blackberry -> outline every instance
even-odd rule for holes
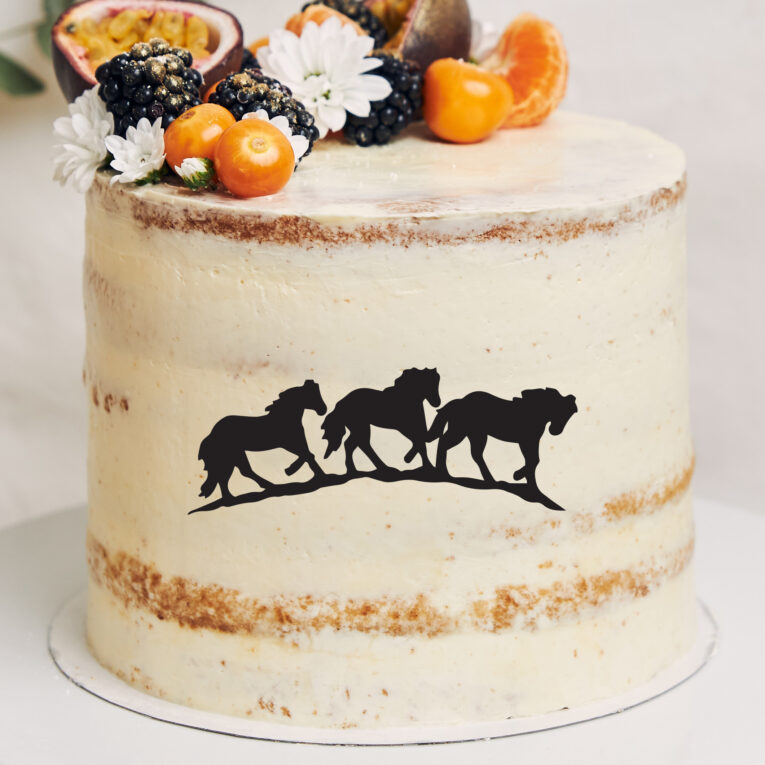
[[[239,71],[244,71],[248,69],[255,68],[259,68],[258,62],[256,56],[249,50],[246,46],[243,50],[242,63]]]
[[[290,89],[278,81],[263,74],[260,69],[252,68],[230,75],[217,84],[215,91],[209,95],[209,102],[220,105],[227,109],[239,120],[246,114],[264,109],[270,118],[281,115],[287,118],[293,133],[301,135],[308,139],[309,146],[303,158],[309,155],[319,135],[314,119],[301,102],[294,98]]]
[[[370,36],[375,40],[374,48],[381,48],[390,38],[382,22],[364,3],[357,0],[312,0],[303,6],[303,10],[313,4],[321,4],[339,12],[350,18],[355,22]]]
[[[423,77],[417,64],[383,51],[374,51],[371,55],[382,60],[381,65],[370,72],[386,79],[392,87],[392,93],[385,99],[372,102],[369,117],[359,117],[348,113],[343,131],[346,139],[363,147],[374,145],[384,145],[411,123],[422,118],[422,95]]]
[[[96,72],[96,78],[100,85],[98,94],[106,103],[106,109],[114,115],[115,133],[124,137],[129,126],[136,126],[141,118],[146,117],[153,121],[161,117],[163,128],[167,128],[174,119],[188,109],[200,103],[199,88],[202,83],[202,76],[199,71],[191,68],[192,58],[188,51],[180,48],[172,48],[165,40],[156,37],[147,43],[141,42],[134,44],[129,52],[120,54],[99,66]]]

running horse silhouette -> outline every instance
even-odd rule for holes
[[[393,385],[382,390],[363,388],[352,391],[340,400],[323,422],[324,437],[328,443],[325,458],[341,446],[346,430],[350,432],[345,442],[345,461],[348,474],[357,472],[353,460],[353,453],[358,448],[367,456],[378,470],[389,469],[373,449],[370,442],[370,425],[399,431],[412,442],[412,447],[404,458],[408,463],[419,453],[424,467],[432,468],[426,449],[427,426],[423,406],[424,400],[436,407],[440,405],[439,387],[440,377],[436,369],[421,369],[412,368],[404,370]]]
[[[266,415],[253,417],[245,416],[227,416],[218,421],[200,444],[198,458],[203,461],[208,475],[200,490],[200,496],[209,497],[218,484],[224,502],[233,498],[228,489],[228,482],[235,467],[244,476],[250,478],[266,489],[274,485],[254,472],[246,455],[246,451],[265,451],[277,448],[282,448],[296,455],[297,459],[285,469],[286,475],[292,475],[306,462],[317,476],[325,475],[308,447],[302,423],[304,410],[309,409],[323,416],[328,409],[322,398],[318,384],[312,380],[307,380],[303,385],[291,388],[279,394],[278,398],[266,407]]]
[[[502,441],[518,443],[526,464],[513,474],[516,481],[525,478],[529,486],[536,487],[536,469],[539,462],[539,444],[548,424],[551,435],[560,435],[577,408],[574,395],[564,396],[554,388],[524,390],[520,397],[506,400],[484,392],[474,392],[448,403],[439,410],[426,439],[432,441],[440,437],[437,452],[436,470],[449,475],[446,464],[447,452],[466,438],[470,441],[471,454],[486,482],[495,483],[494,479],[484,459],[483,454],[489,435]]]

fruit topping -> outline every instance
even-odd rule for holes
[[[236,122],[235,118],[228,110],[216,104],[207,103],[195,106],[182,114],[168,127],[164,134],[164,148],[168,165],[173,169],[180,166],[186,158],[213,158],[215,146],[225,130]]]
[[[392,93],[384,99],[372,102],[369,116],[363,117],[348,114],[343,133],[347,139],[363,147],[374,145],[383,145],[414,121],[422,118],[423,78],[418,66],[412,62],[405,61],[388,52],[374,51],[373,55],[382,61],[381,65],[370,72],[384,78],[391,84]]]
[[[300,37],[286,29],[275,29],[269,36],[269,44],[259,49],[257,56],[262,72],[284,84],[313,116],[321,138],[331,131],[340,131],[344,127],[348,113],[364,117],[369,115],[371,102],[386,98],[391,92],[390,83],[383,77],[369,72],[379,66],[380,60],[370,55],[374,41],[367,35],[358,35],[349,25],[343,25],[337,17],[332,16],[319,25],[308,21]]]
[[[285,26],[287,30],[299,36],[301,35],[307,23],[310,22],[320,25],[330,18],[336,18],[343,26],[347,26],[353,29],[357,35],[363,36],[367,33],[355,22],[344,14],[330,8],[323,4],[310,4],[301,12],[296,14],[289,18]]]
[[[303,6],[303,11],[313,5],[320,4],[340,13],[354,22],[363,30],[364,34],[371,36],[374,40],[374,48],[381,48],[387,42],[389,35],[381,20],[362,2],[358,0],[314,0]]]
[[[485,139],[505,122],[513,103],[513,92],[505,78],[470,63],[453,59],[442,59],[433,63],[425,73],[424,96],[424,116],[429,127],[439,138],[458,143],[472,143]]]
[[[424,72],[433,61],[444,57],[467,58],[470,52],[471,34],[471,20],[467,0],[366,0],[366,5],[382,21],[390,37],[385,48],[398,53],[404,58],[416,62]]]
[[[253,197],[274,194],[284,187],[291,178],[295,164],[295,156],[289,141],[278,128],[266,121],[258,119],[240,120],[225,131],[216,145],[214,156],[215,171],[219,179],[232,194],[241,197]]]
[[[239,68],[242,54],[242,37],[240,23],[228,12],[205,4],[181,0],[85,0],[64,11],[52,29],[52,46],[55,70],[60,87],[69,101],[96,83],[95,71],[102,64],[131,49],[134,44],[157,38],[165,39],[170,47],[182,47],[190,51],[200,72],[212,82]]]
[[[254,68],[258,68],[257,58],[253,52],[246,46],[243,51],[242,62],[241,66],[240,71],[244,71],[248,69]]]
[[[135,43],[128,53],[121,53],[98,67],[95,74],[100,85],[98,93],[106,103],[107,110],[114,115],[115,133],[124,137],[129,126],[136,126],[140,118],[147,117],[152,122],[161,117],[162,127],[167,128],[173,120],[192,107],[200,103],[199,88],[202,82],[202,75],[198,70],[191,68],[192,59],[189,51],[179,48],[171,48],[164,39],[154,38],[148,43]]]
[[[275,79],[265,75],[258,69],[251,69],[227,77],[217,84],[214,91],[207,96],[209,103],[219,105],[229,110],[238,121],[245,115],[263,109],[271,119],[280,115],[286,118],[293,133],[304,136],[309,141],[309,147],[304,156],[308,155],[319,135],[314,118],[300,101],[294,98],[290,89]]]
[[[519,16],[510,24],[501,37],[495,49],[481,62],[482,66],[505,77],[511,86],[515,95],[515,103],[504,126],[532,126],[540,123],[557,107],[564,97],[567,83],[568,65],[567,53],[560,33],[552,24],[528,13]]]

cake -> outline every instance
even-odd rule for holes
[[[286,188],[277,195],[245,200],[218,193],[195,194],[178,184],[114,185],[102,170],[88,193],[85,274],[87,353],[84,376],[90,401],[87,637],[95,658],[129,684],[167,700],[220,713],[301,726],[366,727],[466,722],[539,714],[614,696],[649,680],[691,648],[696,628],[686,334],[684,159],[681,150],[644,129],[563,111],[532,130],[498,131],[486,141],[464,146],[438,142],[418,127],[385,146],[363,149],[331,139],[319,142]]]

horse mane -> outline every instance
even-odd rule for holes
[[[529,389],[522,391],[521,395],[521,399],[530,405],[536,407],[546,407],[549,413],[558,415],[572,406],[570,398],[563,395],[555,388],[545,387],[547,388]]]
[[[303,391],[303,386],[299,386],[290,388],[280,393],[278,397],[272,403],[265,407],[265,412],[276,413],[286,408],[292,409],[295,401],[300,398]]]
[[[437,370],[425,368],[423,369],[413,368],[409,368],[402,371],[402,373],[394,380],[393,387],[398,389],[405,386],[411,381],[416,378],[421,378],[431,376]]]
[[[548,388],[527,389],[522,391],[521,398],[531,403],[539,403],[543,402],[550,403],[560,400],[563,398],[559,391],[554,388],[546,387]]]
[[[412,377],[412,373],[416,370],[412,369],[406,369],[394,380],[393,387],[399,388],[406,384],[406,382]]]

